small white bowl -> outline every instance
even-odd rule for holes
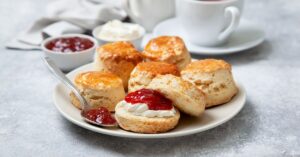
[[[81,34],[66,34],[64,35],[52,37],[46,39],[42,42],[41,47],[44,53],[44,55],[52,59],[59,68],[64,71],[69,71],[75,68],[88,63],[92,61],[96,48],[98,44],[97,40],[90,36]],[[65,53],[53,51],[46,48],[46,44],[55,39],[62,38],[66,38],[68,37],[78,37],[87,39],[93,42],[94,46],[90,48],[82,51],[76,52],[63,52]]]
[[[92,32],[93,37],[97,39],[99,43],[99,45],[101,45],[111,42],[116,42],[119,40],[107,40],[99,38],[98,35],[101,30],[103,26],[104,25],[100,25],[100,26],[95,27]],[[131,40],[127,40],[130,42],[136,47],[134,48],[141,49],[141,44],[144,36],[146,32],[144,28],[141,26],[140,25],[141,29],[139,33],[141,35],[137,38]],[[131,23],[123,23],[126,24],[133,24]],[[123,39],[122,41],[124,41]]]

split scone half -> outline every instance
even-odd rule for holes
[[[75,85],[79,90],[82,96],[84,96],[87,101],[92,109],[95,108],[103,107],[107,108],[111,112],[115,110],[115,107],[118,102],[124,99],[125,95],[125,90],[124,90],[121,78],[109,72],[88,71],[90,72],[87,72],[81,73],[76,76],[74,81]],[[71,99],[71,103],[76,107],[80,109],[81,109],[81,105],[79,101],[73,92],[70,95]]]
[[[172,64],[174,64],[181,70],[188,64],[191,62],[191,57],[186,47],[184,42],[180,37],[174,36],[160,36],[149,41],[145,47],[144,51],[142,53],[146,61],[159,61],[166,62]]]
[[[176,66],[177,65],[167,63],[165,62],[142,62],[137,65],[131,73],[128,85],[128,91],[131,92],[144,88],[152,81],[152,79],[158,75],[172,74],[173,75],[178,76],[181,74]]]
[[[172,105],[172,101],[166,98],[161,94],[159,92],[147,89],[142,89],[128,94],[125,99],[117,104],[115,111],[115,117],[120,127],[125,130],[140,133],[145,133],[150,134],[166,132],[176,127],[178,123],[180,116],[180,112]]]
[[[127,89],[129,77],[131,72],[134,68],[139,62],[143,61],[143,58],[139,51],[135,49],[135,47],[129,42],[116,42],[112,43],[108,43],[98,48],[95,54],[94,61],[94,65],[96,70],[101,71],[108,71],[113,73],[120,77],[122,79],[124,88]]]
[[[173,101],[175,107],[176,107],[181,111],[189,115],[194,116],[201,116],[205,109],[206,99],[206,98],[204,93],[194,85],[191,83],[182,79],[182,78],[173,75],[167,74],[169,75],[159,75],[153,79],[149,85],[146,87],[150,89],[156,90],[163,94],[169,99]]]
[[[231,100],[234,95],[238,92],[238,89],[233,78],[232,72],[231,65],[223,60],[211,59],[205,59],[201,60],[195,61],[189,64],[186,68],[181,71],[181,77],[186,80],[194,84],[206,94],[207,100],[206,107],[210,107],[218,105],[223,104]]]

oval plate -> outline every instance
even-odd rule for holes
[[[75,107],[71,104],[69,96],[70,90],[62,84],[58,83],[55,88],[53,97],[55,106],[64,117],[73,123],[77,125],[92,131],[108,135],[121,137],[134,138],[165,138],[183,136],[198,133],[218,126],[226,122],[235,116],[243,107],[245,103],[246,97],[245,91],[243,87],[238,83],[239,93],[229,102],[220,106],[211,108],[206,110],[202,116],[198,118],[186,116],[182,114],[179,122],[177,127],[169,132],[156,134],[143,134],[130,132],[123,130],[119,128],[103,128],[92,125],[87,123],[82,119],[80,114],[80,110]],[[74,70],[67,74],[67,76],[70,80],[74,80],[74,78],[77,74],[85,71],[89,71],[93,70],[93,65],[91,62],[90,64],[84,65]]]

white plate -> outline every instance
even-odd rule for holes
[[[247,20],[241,20],[239,27],[235,31],[229,38],[227,43],[223,45],[216,47],[204,47],[197,45],[194,44],[188,41],[186,36],[183,32],[181,27],[177,19],[176,18],[172,18],[164,21],[160,23],[154,28],[153,33],[153,37],[157,36],[166,35],[176,35],[182,37],[184,40],[188,49],[191,53],[205,55],[216,55],[229,54],[239,52],[256,46],[263,42],[265,36],[264,32],[261,28]]]
[[[207,130],[213,128],[222,124],[226,122],[235,116],[244,106],[246,97],[244,88],[238,83],[239,92],[230,102],[223,105],[206,110],[203,116],[199,118],[197,118],[186,116],[182,116],[178,125],[175,129],[165,133],[155,134],[142,134],[125,131],[119,128],[103,128],[92,125],[87,123],[81,118],[80,111],[70,103],[69,95],[70,91],[64,85],[60,83],[55,87],[54,94],[54,101],[55,105],[61,114],[67,119],[77,125],[92,131],[108,135],[123,137],[134,138],[165,138],[181,136],[193,134]],[[91,63],[80,67],[70,72],[67,76],[70,80],[74,80],[75,75],[81,72],[93,70],[93,64]]]

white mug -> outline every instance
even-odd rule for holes
[[[145,27],[146,31],[151,32],[155,26],[157,24],[163,20],[174,16],[175,14],[175,0],[122,0],[124,9],[132,20],[137,23]]]
[[[195,44],[203,46],[216,46],[225,43],[228,38],[237,27],[238,27],[240,19],[243,6],[243,0],[181,0],[177,0],[177,16],[183,28],[183,30],[189,41]]]

